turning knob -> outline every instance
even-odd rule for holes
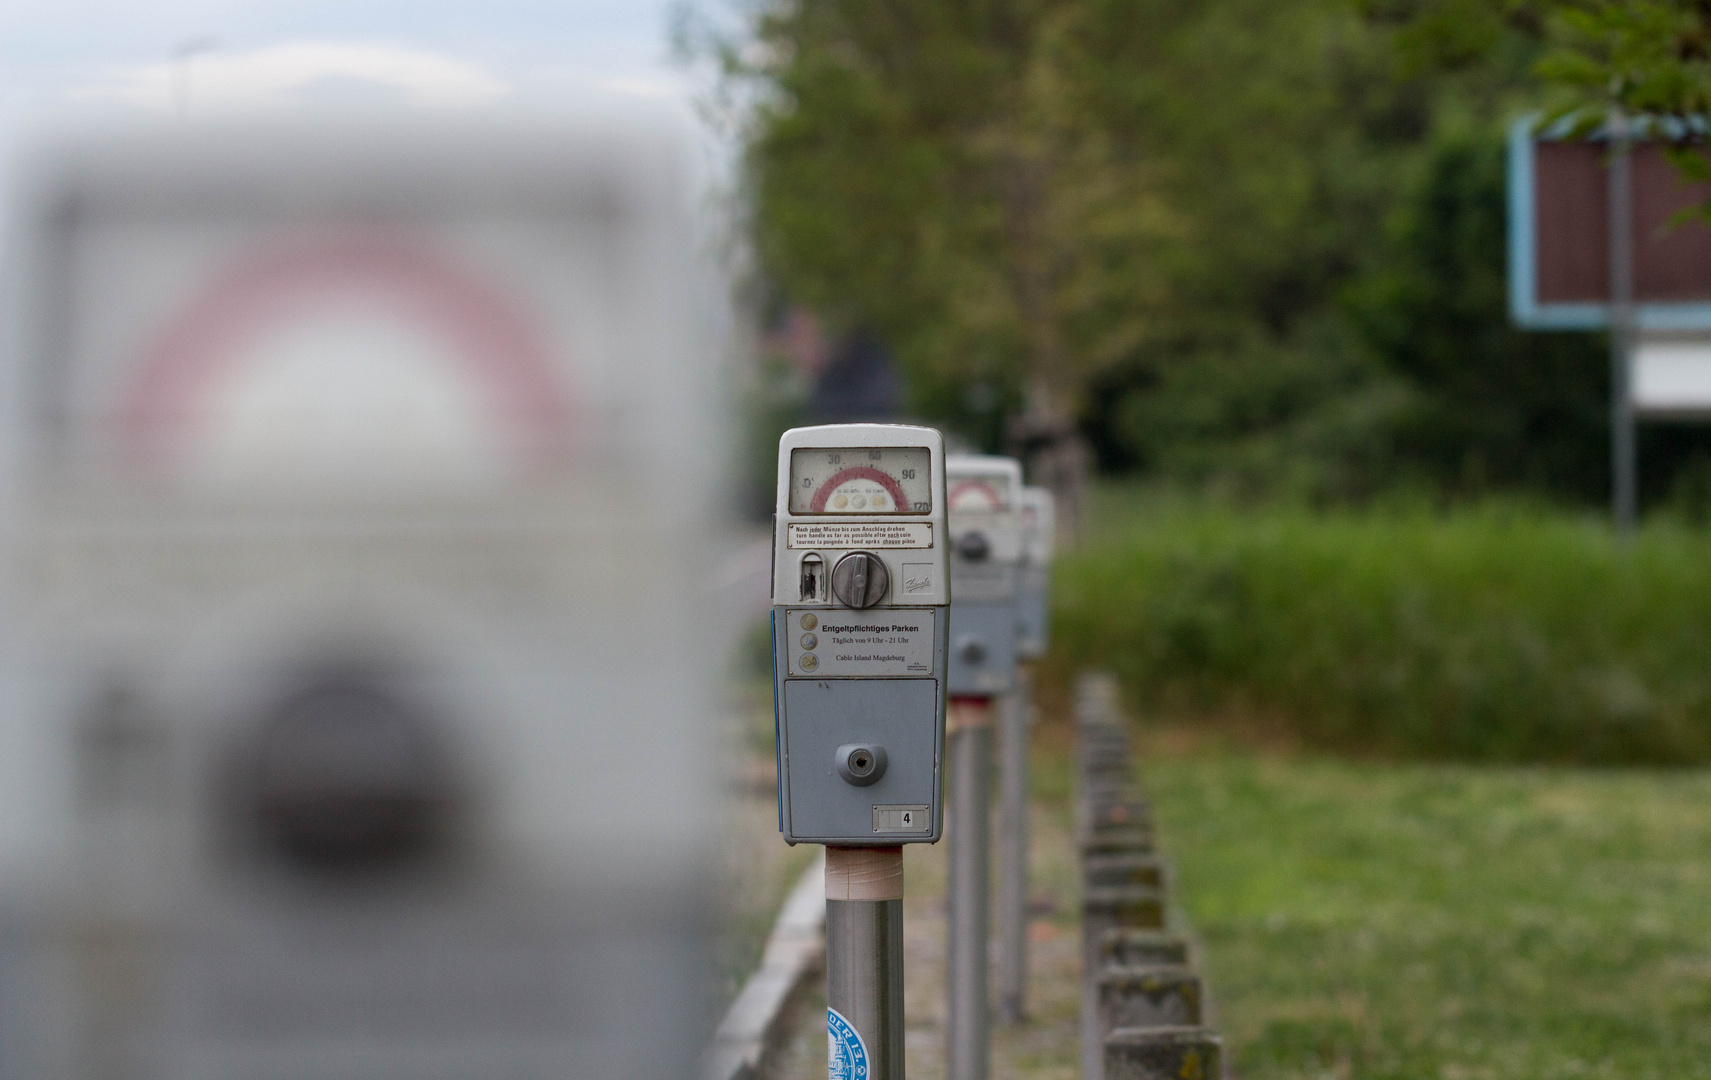
[[[834,567],[832,577],[832,589],[835,596],[841,603],[853,608],[868,608],[884,600],[889,587],[889,576],[883,560],[871,553],[858,551],[844,556]]]
[[[956,541],[956,552],[963,559],[970,562],[980,562],[985,560],[990,553],[990,544],[984,534],[978,531],[971,531],[966,533]]]

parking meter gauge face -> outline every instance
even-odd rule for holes
[[[1008,508],[1005,486],[998,482],[986,479],[965,479],[950,482],[948,486],[947,499],[950,511],[957,514],[978,513],[998,513]]]
[[[923,514],[931,512],[930,453],[926,447],[833,447],[825,448],[798,448],[791,451],[789,509],[793,514]]]

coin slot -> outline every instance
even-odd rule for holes
[[[802,557],[800,565],[800,599],[804,601],[815,601],[823,599],[826,578],[824,561],[818,554],[810,553]]]

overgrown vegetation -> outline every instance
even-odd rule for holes
[[[1596,519],[1511,500],[1437,512],[1428,506],[1388,505],[1360,511],[1251,510],[1128,494],[1107,496],[1107,529],[1086,548],[1062,558],[1056,578],[1054,661],[1064,671],[1088,665],[1112,667],[1148,711],[1234,714],[1315,746],[1389,755],[1480,760],[1685,763],[1711,760],[1711,535],[1661,518],[1648,524],[1625,550]]]
[[[1711,1076],[1711,933],[1702,914],[1711,876],[1703,854],[1711,840],[1711,777],[1703,771],[1675,772],[1352,764],[1305,758],[1168,751],[1157,745],[1143,760],[1145,779],[1177,877],[1177,894],[1197,935],[1232,1065],[1245,1080],[1338,1077],[1344,1080],[1440,1080],[1446,1078],[1668,1080]]]

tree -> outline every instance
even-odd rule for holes
[[[955,415],[964,386],[992,385],[1000,398],[1021,401],[1026,430],[1057,444],[1072,427],[1085,377],[1134,341],[1160,287],[1160,261],[1150,257],[1173,228],[1154,164],[1127,133],[1109,126],[1088,98],[1098,90],[1085,77],[1113,48],[1096,5],[1077,0],[982,0],[925,4],[897,0],[779,0],[762,8],[754,26],[755,47],[726,50],[730,73],[761,85],[747,151],[760,260],[793,294],[838,321],[873,326],[893,344],[913,378],[918,402]]]

